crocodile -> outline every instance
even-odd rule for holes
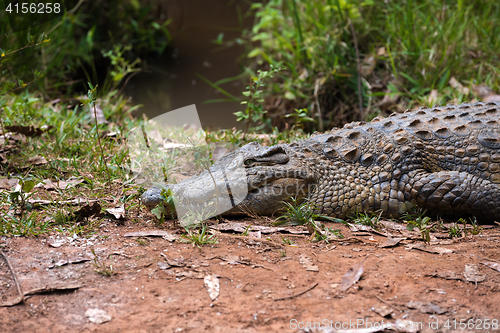
[[[387,118],[377,117],[368,123],[356,122],[347,124],[341,129],[336,128],[324,133],[315,133],[306,139],[287,144],[281,144],[269,147],[252,142],[223,157],[212,166],[214,170],[228,162],[237,154],[242,155],[247,178],[248,193],[242,202],[226,212],[225,215],[238,215],[250,208],[256,214],[271,215],[283,209],[285,200],[294,197],[311,202],[317,214],[344,219],[357,212],[381,211],[383,217],[398,218],[417,207],[427,210],[428,215],[447,217],[475,216],[479,222],[500,221],[500,102],[478,102],[442,106],[426,107],[393,114]],[[189,188],[185,195],[196,197],[210,180],[206,172],[173,185],[166,185]],[[142,202],[150,207],[162,202],[161,188],[153,186],[142,195]]]

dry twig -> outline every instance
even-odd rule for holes
[[[8,258],[0,248],[0,254],[2,255],[6,262],[10,270],[18,292],[19,296],[13,301],[7,304],[2,304],[2,306],[10,306],[15,305],[19,303],[24,302],[24,294],[22,291],[16,275],[14,270]]]
[[[292,295],[279,298],[274,299],[274,301],[277,301],[291,299],[302,295],[312,290],[319,285],[317,284],[319,283],[315,283],[314,285],[302,292]]]

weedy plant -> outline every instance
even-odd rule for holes
[[[139,245],[144,246],[145,246],[149,245],[150,241],[148,239],[144,238],[137,238],[136,241]]]
[[[464,235],[465,229],[462,230],[459,225],[458,223],[453,223],[451,227],[449,228],[448,233],[451,238],[460,237]]]
[[[280,257],[284,257],[283,258],[287,256],[287,253],[285,249],[278,249],[278,253],[280,254]]]
[[[379,227],[379,223],[381,216],[383,212],[381,209],[380,211],[364,213],[357,212],[352,216],[351,217],[352,221],[355,223],[372,227],[373,229],[377,229]]]
[[[162,202],[160,203],[154,208],[150,211],[158,218],[160,225],[164,222],[166,217],[173,217],[175,210],[175,201],[171,189],[163,188],[161,192]],[[158,184],[159,187],[164,185]]]
[[[193,244],[193,247],[196,246],[201,249],[201,246],[204,245],[216,244],[218,241],[217,237],[209,232],[206,224],[202,224],[200,228],[195,231],[192,229],[186,229],[186,234],[181,235],[180,241],[182,242],[189,243]]]
[[[19,186],[17,190],[13,190],[7,195],[2,194],[0,201],[0,205],[10,205],[6,212],[0,215],[0,234],[20,236],[35,236],[50,231],[50,227],[53,223],[48,219],[38,222],[40,213],[34,211],[32,206],[29,201],[33,194],[32,191],[35,185],[35,181],[30,177],[18,177],[19,181]]]
[[[285,224],[292,225],[306,225],[310,223],[314,223],[316,219],[320,218],[322,216],[314,212],[315,205],[308,201],[294,197],[290,197],[291,202],[285,201],[282,202],[285,206],[286,213],[280,216],[276,220],[275,225],[281,225]]]
[[[94,249],[92,248],[91,247],[91,252],[94,256],[94,258],[92,264],[95,268],[95,271],[99,274],[103,276],[110,277],[114,275],[114,269],[112,264],[107,265],[103,262],[100,261],[96,254]],[[112,259],[112,257],[110,254],[110,259]]]
[[[409,231],[413,231],[415,227],[417,227],[421,235],[422,241],[423,239],[426,243],[430,243],[430,232],[435,229],[434,228],[435,226],[430,217],[424,216],[426,217],[418,217],[414,220],[411,220],[407,221],[407,228]]]
[[[345,223],[345,221],[340,219],[321,215],[314,212],[315,206],[314,204],[306,200],[298,201],[300,200],[294,197],[290,197],[291,202],[283,201],[286,207],[285,208],[286,212],[277,218],[274,225],[281,225],[285,224],[294,225],[306,225],[310,233],[314,235],[314,241],[324,241],[331,237],[340,238],[344,238],[339,229],[328,228],[315,221],[319,218],[339,223]]]
[[[291,239],[287,237],[281,236],[282,242],[284,244],[289,245],[293,245],[295,242]]]
[[[274,76],[274,74],[279,73],[282,69],[277,65],[270,65],[270,71],[257,70],[257,76],[251,75],[249,84],[246,88],[246,91],[242,93],[247,99],[240,103],[246,105],[245,111],[239,111],[234,113],[237,117],[237,121],[245,121],[245,126],[243,134],[243,138],[245,138],[251,121],[256,122],[260,122],[260,126],[255,129],[260,130],[266,125],[270,128],[269,123],[265,124],[265,113],[268,112],[264,110],[263,101],[264,89],[266,85],[266,81]]]
[[[480,234],[483,229],[482,227],[478,225],[476,217],[472,217],[468,219],[472,227],[472,229],[473,230],[469,231],[472,235],[476,235]],[[468,223],[466,219],[462,218],[461,217],[458,221],[459,224],[460,222],[463,226],[463,229],[464,237],[467,233],[467,225]]]

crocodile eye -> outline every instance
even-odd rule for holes
[[[247,166],[249,166],[255,163],[257,161],[254,159],[248,159],[244,161],[244,164]]]

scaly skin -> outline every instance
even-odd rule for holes
[[[353,123],[329,132],[314,135],[309,139],[267,148],[254,143],[246,145],[234,153],[243,153],[248,180],[249,192],[244,201],[225,214],[232,215],[240,213],[243,205],[258,214],[269,215],[283,208],[283,200],[290,196],[303,197],[315,204],[318,213],[333,217],[344,218],[356,212],[383,210],[383,216],[397,218],[415,206],[427,209],[429,215],[450,216],[474,215],[482,222],[500,221],[500,103],[485,103],[450,105],[443,107],[423,108],[384,118],[376,118],[370,123]],[[161,201],[160,189],[153,187],[142,195],[142,202],[151,207]],[[192,189],[206,181],[206,173],[172,186],[188,186]],[[220,167],[225,162],[224,158],[218,162]]]

